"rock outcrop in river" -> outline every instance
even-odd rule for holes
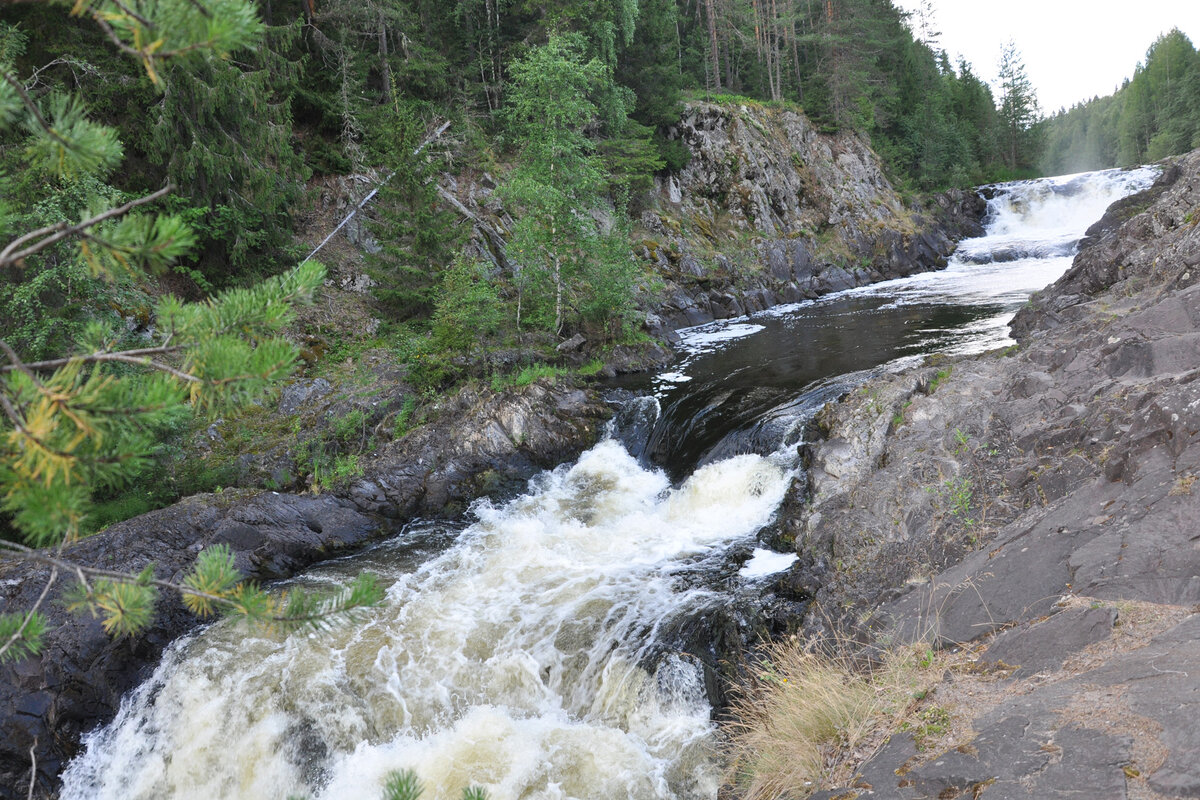
[[[822,415],[823,440],[811,447],[810,485],[789,499],[786,527],[802,556],[787,585],[815,599],[800,625],[815,633],[839,623],[884,644],[912,640],[972,648],[979,654],[972,673],[950,673],[924,703],[941,704],[958,722],[956,736],[920,751],[911,735],[901,733],[864,764],[854,785],[817,794],[819,798],[1065,797],[1200,798],[1200,605],[1200,382],[1200,154],[1199,150],[1169,166],[1153,189],[1116,204],[1091,230],[1070,271],[1018,315],[1012,328],[1019,344],[1003,353],[933,363],[920,370],[871,382]]]

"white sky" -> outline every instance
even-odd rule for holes
[[[1196,46],[1200,46],[1200,0],[964,0],[932,0],[936,29],[942,33],[939,43],[956,65],[959,54],[971,63],[976,75],[994,84],[1001,48],[1010,38],[1017,44],[1045,115],[1094,96],[1111,94],[1145,57],[1146,52],[1158,36],[1177,26]],[[905,10],[916,10],[921,0],[894,0],[895,5]]]

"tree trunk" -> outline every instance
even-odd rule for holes
[[[378,51],[380,62],[382,89],[382,102],[390,104],[394,101],[392,78],[390,70],[387,29],[382,10],[379,10]]]
[[[721,82],[719,50],[715,11],[715,0],[705,0],[707,15],[707,24],[711,47],[712,78],[715,89],[719,91],[722,87]]]
[[[553,272],[555,287],[555,325],[554,329],[555,335],[560,335],[562,328],[562,293],[561,264],[559,256],[556,252],[553,256]]]

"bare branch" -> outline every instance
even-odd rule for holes
[[[148,367],[171,375],[186,382],[203,384],[204,380],[196,376],[180,370],[158,361],[145,357],[130,356],[122,353],[98,354],[89,359],[93,362],[119,362]]]
[[[18,553],[26,559],[57,569],[61,569],[75,573],[83,585],[91,591],[90,586],[85,577],[100,578],[126,583],[143,583],[170,590],[182,594],[187,594],[232,607],[237,604],[227,598],[197,590],[186,586],[155,578],[140,580],[136,575],[77,564],[58,557],[47,555],[34,548],[12,541],[0,541],[0,549],[6,549]]]
[[[152,29],[156,27],[150,20],[139,14],[118,0],[111,0],[112,3],[125,14],[131,17],[147,28]]]
[[[19,366],[9,365],[0,366],[0,373],[21,369],[32,371],[46,371],[56,369],[75,361],[90,363],[114,360],[112,356],[121,356],[125,358],[139,358],[162,355],[170,355],[186,349],[183,345],[165,346],[121,351],[117,353],[99,352],[44,361],[25,363]]]
[[[141,51],[126,44],[118,35],[111,25],[98,14],[93,14],[93,19],[118,49],[129,55],[138,57],[139,59],[146,60],[147,56]]]
[[[359,202],[356,206],[339,224],[304,260],[310,260],[376,195],[380,188],[389,182],[395,173],[391,172],[376,187]],[[442,135],[451,125],[451,121],[446,121],[431,134],[427,136],[413,152],[413,156],[417,155],[427,146]]]
[[[0,369],[0,371],[5,371],[18,370],[23,373],[39,386],[41,386],[41,382],[23,362],[18,355],[6,341],[0,339],[0,352],[2,350],[11,363]]]
[[[27,796],[27,800],[32,800],[36,783],[37,775],[37,760],[36,756],[37,740],[36,735],[33,742],[30,747],[29,751],[31,762],[31,768],[30,781]]]

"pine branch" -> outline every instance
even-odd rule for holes
[[[33,548],[12,541],[0,541],[0,550],[7,549],[19,554],[24,558],[57,569],[62,569],[76,574],[82,584],[91,592],[90,584],[86,581],[85,577],[104,579],[124,583],[140,583],[170,590],[182,594],[191,595],[225,606],[236,605],[227,598],[205,592],[157,578],[142,579],[138,576],[117,571],[85,566],[56,557],[47,555]]]
[[[43,361],[23,363],[18,365],[12,364],[0,366],[0,373],[7,372],[17,369],[24,371],[43,371],[56,369],[74,362],[91,363],[100,363],[105,361],[135,359],[159,355],[171,355],[187,349],[182,345],[164,345],[162,346],[121,351],[115,353],[106,351]],[[0,348],[4,348],[4,343],[0,340]]]
[[[23,84],[15,79],[8,71],[4,70],[0,74],[9,85],[17,92],[26,108],[40,127],[50,136],[56,140],[65,148],[70,149],[72,144],[62,137],[48,122],[37,105],[28,94]],[[4,262],[0,262],[1,267]]]
[[[137,575],[78,564],[59,557],[48,555],[34,548],[11,541],[0,541],[0,550],[9,550],[28,560],[51,567],[53,572],[60,569],[75,573],[89,598],[96,593],[87,577],[121,584],[161,588],[199,601],[185,604],[200,616],[208,615],[216,607],[239,613],[253,620],[293,627],[308,625],[317,627],[332,615],[350,612],[358,608],[377,604],[383,595],[372,575],[361,574],[350,588],[330,597],[316,597],[300,592],[294,593],[281,613],[259,615],[254,608],[279,609],[273,601],[267,601],[259,590],[246,583],[240,583],[227,595],[196,588],[192,585],[154,578],[148,569]],[[232,568],[232,553],[226,554]],[[202,553],[196,564],[201,564]]]
[[[50,575],[38,598],[33,605],[26,613],[23,621],[16,631],[0,646],[0,663],[4,662],[6,653],[22,639],[26,630],[48,595],[50,589],[58,576],[58,570],[55,566],[51,571]]]
[[[174,191],[174,185],[169,184],[158,191],[130,201],[122,206],[115,207],[74,225],[70,225],[65,221],[26,234],[12,241],[0,254],[0,268],[13,264],[62,240],[78,234],[99,223],[112,218],[124,215],[134,208],[159,200]],[[39,237],[46,237],[23,249],[18,250],[22,245]]]

